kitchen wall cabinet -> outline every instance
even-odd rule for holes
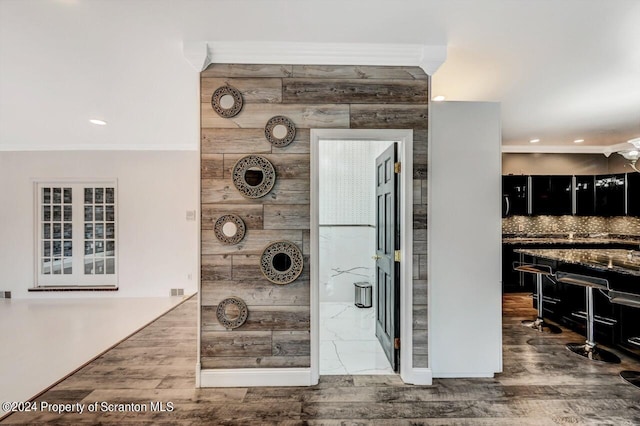
[[[625,215],[625,198],[626,186],[625,184],[626,178],[625,174],[614,174],[610,175],[599,175],[595,176],[595,215],[600,216],[621,216]]]
[[[532,205],[532,215],[572,215],[572,176],[531,176]]]
[[[627,215],[632,216],[640,217],[640,173],[635,172],[633,173],[627,173]]]
[[[581,176],[575,176],[574,186],[575,206],[574,214],[580,216],[591,216],[595,215],[595,177],[592,175],[585,175]]]
[[[503,175],[502,180],[502,217],[521,215],[556,215],[603,216],[607,217],[624,215],[640,217],[640,173],[634,172],[625,174],[591,175],[538,175],[534,176],[512,175]]]
[[[505,217],[513,215],[526,215],[530,214],[530,176],[514,176],[510,175],[502,177],[503,196],[502,199],[502,217]]]

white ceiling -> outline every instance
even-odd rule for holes
[[[214,40],[235,41],[290,41],[324,43],[371,43],[448,45],[448,59],[433,77],[433,94],[460,101],[497,101],[502,103],[503,146],[541,149],[577,146],[571,141],[584,138],[583,146],[615,145],[640,135],[640,1],[636,0],[265,0],[119,0],[0,0],[0,146],[69,147],[80,146],[90,141],[100,146],[133,143],[151,148],[165,145],[190,147],[197,144],[197,77],[182,56],[181,47],[184,41]],[[87,124],[87,117],[99,115],[109,121],[108,129],[97,129]],[[541,138],[540,144],[530,145],[530,138]]]

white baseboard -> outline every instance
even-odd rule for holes
[[[432,385],[433,374],[430,368],[409,368],[408,371],[401,373],[401,378],[404,382],[408,384],[419,385]]]
[[[210,369],[200,370],[199,375],[199,384],[201,388],[210,387],[253,387],[266,386],[270,387],[277,386],[312,386],[311,368],[246,368],[244,369]]]
[[[433,375],[434,378],[493,378],[496,374],[493,372],[475,372],[471,373],[465,372],[439,372],[441,373],[434,372]]]

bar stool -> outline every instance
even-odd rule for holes
[[[557,334],[561,333],[561,329],[555,325],[546,323],[543,318],[543,277],[553,277],[552,268],[546,265],[524,264],[514,262],[514,270],[526,273],[535,274],[536,276],[537,297],[538,301],[537,305],[538,313],[536,320],[523,320],[522,325],[536,330],[542,332]]]
[[[609,298],[611,303],[623,305],[635,308],[640,308],[640,295],[617,291],[611,290],[609,292]],[[640,371],[625,370],[620,373],[620,377],[632,385],[640,388]],[[632,345],[640,347],[640,337],[630,337],[627,341]]]
[[[610,363],[620,363],[620,358],[610,352],[596,346],[594,339],[594,324],[593,291],[594,288],[601,290],[608,291],[609,287],[608,280],[601,278],[575,274],[558,271],[556,275],[557,282],[560,282],[585,287],[586,298],[587,334],[585,344],[575,343],[566,344],[567,349],[579,355],[592,360]]]

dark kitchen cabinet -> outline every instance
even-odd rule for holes
[[[502,187],[503,191],[502,204],[502,216],[505,217],[513,215],[526,215],[530,213],[529,206],[529,188],[530,176],[515,176],[509,175],[502,177]]]
[[[640,217],[640,173],[636,172],[627,174],[627,215],[632,216]]]
[[[514,264],[519,264],[527,262],[532,262],[530,258],[520,253],[516,253],[514,250],[521,247],[510,244],[503,244],[502,259],[502,274],[503,292],[507,293],[512,292],[531,292],[534,290],[535,280],[532,275],[514,270]]]
[[[582,176],[575,176],[575,214],[579,216],[593,216],[595,213],[595,177],[592,175],[586,175]]]
[[[572,215],[572,176],[532,176],[531,180],[532,202],[532,215]]]
[[[621,216],[625,215],[625,195],[626,191],[625,178],[625,174],[613,174],[611,175],[599,175],[595,176],[595,215],[600,216]]]
[[[639,357],[640,357],[640,311],[637,307],[625,306],[619,306],[620,324],[620,337],[619,342],[622,347],[629,352],[630,352]]]

